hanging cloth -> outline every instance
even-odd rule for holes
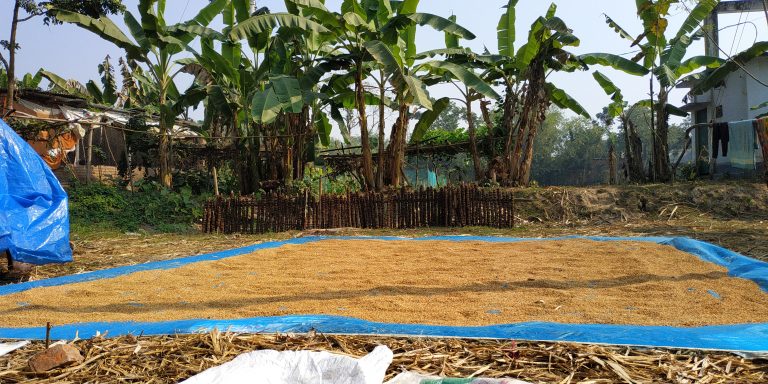
[[[746,121],[733,122],[728,124],[729,128],[729,157],[731,166],[739,169],[752,170],[755,168],[754,151],[754,129],[752,120],[744,120]]]
[[[763,161],[765,172],[766,182],[768,182],[768,118],[763,118],[755,121],[754,125],[757,136],[759,140],[763,155]]]
[[[717,159],[719,155],[719,150],[722,146],[722,156],[727,158],[728,154],[728,148],[730,136],[729,125],[728,123],[715,123],[711,126],[713,127],[712,158]]]
[[[428,181],[429,187],[435,188],[438,187],[437,180],[437,175],[432,169],[428,170]]]

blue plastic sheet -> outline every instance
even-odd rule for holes
[[[315,316],[300,316],[269,317],[235,320],[214,320],[206,319],[145,323],[124,322],[118,323],[93,323],[55,326],[50,336],[55,339],[72,339],[77,335],[82,339],[99,333],[114,336],[130,334],[151,336],[156,335],[191,334],[208,332],[214,329],[239,333],[302,333],[313,331],[328,334],[378,335],[397,336],[466,338],[475,339],[502,339],[638,346],[664,348],[700,349],[757,353],[768,353],[768,324],[755,324],[716,326],[694,328],[585,324],[567,324],[534,322],[478,327],[464,327],[379,323],[344,317],[319,315]],[[0,339],[44,339],[46,331],[45,327],[32,328],[0,329]]]
[[[377,323],[351,318],[332,316],[286,316],[235,320],[213,320],[207,319],[144,323],[125,322],[117,323],[91,323],[55,326],[52,334],[54,338],[90,337],[98,332],[116,336],[128,334],[161,335],[205,332],[215,329],[247,333],[303,332],[313,330],[330,334],[351,334],[510,339],[677,348],[706,349],[749,352],[768,352],[768,324],[753,324],[714,326],[695,328],[586,324],[566,324],[535,322],[477,327],[460,327]],[[305,244],[328,239],[325,237],[307,237],[278,242],[269,242],[231,250],[173,260],[112,269],[84,274],[0,287],[1,296],[39,287],[54,286],[115,277],[140,271],[176,268],[196,262],[215,260],[252,253],[258,250],[278,247],[287,244]],[[705,260],[727,268],[731,276],[753,280],[768,293],[768,263],[757,261],[720,247],[693,239],[656,237],[646,238],[568,237],[565,238],[584,238],[597,241],[643,241],[669,245]],[[333,237],[333,239],[359,240],[370,239],[396,241],[428,241],[433,240],[456,241],[512,242],[527,241],[549,241],[558,239],[528,239],[466,236],[441,236],[412,239],[393,237]],[[45,336],[45,327],[35,328],[0,328],[0,338],[13,339],[39,339]]]
[[[0,251],[8,250],[15,261],[39,265],[72,261],[72,254],[69,244],[68,196],[51,170],[40,156],[4,122],[0,119]]]

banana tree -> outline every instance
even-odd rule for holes
[[[246,54],[246,48],[250,48],[255,60],[264,52],[263,39],[270,36],[273,28],[265,28],[264,32],[257,34],[258,38],[248,39],[248,47],[243,45],[239,36],[228,36],[238,23],[245,22],[253,16],[259,16],[267,13],[264,9],[253,14],[253,6],[249,0],[231,0],[224,5],[221,13],[224,29],[222,33],[214,33],[209,30],[199,28],[191,31],[199,36],[201,49],[190,58],[185,58],[175,61],[181,67],[181,71],[193,75],[198,83],[205,88],[206,92],[203,128],[212,138],[212,142],[222,146],[231,146],[236,149],[235,169],[241,193],[248,194],[257,191],[261,165],[259,132],[253,132],[254,124],[249,114],[250,96],[257,86],[260,78],[257,63]],[[215,172],[217,163],[210,165]]]
[[[128,59],[141,63],[147,67],[148,76],[139,79],[144,86],[157,88],[157,99],[153,101],[158,107],[160,112],[159,133],[159,158],[160,178],[163,185],[169,188],[172,186],[172,162],[170,148],[173,123],[184,107],[179,101],[193,104],[200,101],[203,94],[198,90],[183,96],[176,86],[174,79],[180,73],[180,67],[174,61],[174,57],[185,51],[192,51],[189,45],[201,31],[209,31],[206,27],[223,9],[229,0],[214,0],[206,6],[193,18],[183,23],[168,26],[164,17],[166,2],[162,0],[140,0],[138,6],[138,19],[130,12],[125,12],[124,21],[133,39],[129,38],[108,16],[101,16],[97,18],[60,9],[55,9],[56,19],[79,26],[114,44],[125,51]]]
[[[570,72],[587,69],[589,65],[604,65],[635,74],[644,74],[648,71],[640,65],[615,55],[596,53],[578,56],[568,52],[565,48],[578,46],[580,41],[560,18],[556,17],[557,6],[553,3],[545,16],[537,18],[530,28],[526,42],[515,51],[516,0],[509,0],[497,26],[498,55],[487,54],[470,57],[474,65],[485,70],[487,80],[503,87],[506,93],[501,101],[502,126],[495,130],[506,136],[498,139],[504,143],[504,151],[501,159],[494,159],[495,167],[490,172],[500,177],[502,183],[513,185],[525,185],[529,184],[534,145],[539,128],[546,117],[546,112],[552,103],[562,108],[571,110],[580,115],[589,116],[585,109],[573,98],[546,79],[552,72]],[[444,53],[448,55],[465,55],[454,50]]]
[[[26,73],[21,79],[17,79],[16,86],[17,89],[38,89],[43,78],[43,77],[40,71],[39,71],[34,74]],[[8,88],[8,78],[7,74],[4,69],[0,68],[0,88]]]
[[[668,103],[669,94],[683,79],[687,75],[702,68],[714,69],[719,67],[725,62],[718,57],[704,56],[696,56],[685,59],[688,49],[692,43],[704,37],[708,32],[701,27],[702,22],[711,14],[719,2],[715,0],[699,0],[679,29],[671,38],[667,38],[668,21],[671,5],[680,1],[676,0],[638,0],[636,3],[637,13],[643,24],[643,33],[635,38],[606,14],[606,22],[619,36],[631,42],[631,46],[638,46],[641,52],[632,60],[641,64],[654,75],[651,80],[651,94],[657,96],[641,104],[651,105],[654,113],[652,179],[664,182],[672,180],[669,156],[668,136],[670,115],[687,116],[687,113]],[[660,88],[654,92],[654,79]]]
[[[592,76],[602,88],[611,98],[611,102],[605,110],[608,119],[612,120],[616,118],[620,120],[624,138],[626,167],[628,179],[632,183],[642,183],[646,181],[643,162],[642,141],[636,127],[634,120],[634,114],[642,105],[642,103],[637,103],[629,107],[621,91],[609,78],[599,71],[595,71]]]
[[[361,133],[363,178],[367,189],[374,189],[377,184],[373,169],[372,153],[368,130],[366,84],[372,66],[383,72],[378,81],[381,90],[385,83],[390,82],[396,90],[398,109],[398,121],[395,125],[387,154],[387,173],[382,172],[383,160],[381,155],[379,161],[379,174],[385,183],[397,185],[401,179],[400,173],[407,130],[408,106],[419,105],[431,110],[431,102],[421,81],[409,71],[415,57],[415,35],[417,26],[429,26],[438,31],[444,31],[469,39],[474,38],[473,34],[450,20],[435,15],[417,12],[419,0],[407,0],[400,2],[391,2],[387,0],[344,0],[341,6],[341,12],[329,12],[320,1],[293,1],[310,18],[327,27],[334,39],[335,49],[325,57],[323,65],[327,67],[340,63],[345,64],[345,71],[354,78],[355,107],[357,111]],[[380,143],[383,131],[383,107],[379,104],[379,123]],[[380,91],[378,99],[383,102],[384,96]]]
[[[477,140],[477,133],[473,111],[473,103],[486,97],[494,100],[501,99],[500,95],[481,78],[477,74],[473,65],[469,62],[468,58],[474,55],[469,49],[460,47],[460,38],[453,34],[445,33],[445,49],[430,51],[419,54],[419,58],[433,57],[439,54],[450,56],[448,60],[431,66],[432,74],[437,76],[436,82],[445,82],[454,85],[462,96],[462,99],[453,99],[465,105],[466,111],[466,119],[468,123],[468,133],[470,144],[470,153],[472,158],[476,181],[480,182],[485,179],[485,174],[480,157]],[[420,140],[432,124],[449,104],[450,99],[444,98],[435,103],[433,110],[426,112],[416,126],[411,140],[416,142]],[[456,21],[456,15],[450,17],[450,21]],[[446,66],[453,70],[445,70]]]
[[[56,17],[56,8],[50,6],[52,5],[75,12],[79,12],[97,17],[97,15],[123,13],[124,7],[120,0],[68,0],[48,1],[14,0],[11,13],[10,32],[9,40],[0,40],[0,47],[9,50],[9,56],[7,61],[0,49],[0,63],[4,67],[6,76],[10,80],[6,82],[7,94],[5,101],[5,107],[8,111],[13,109],[14,98],[17,82],[15,71],[17,51],[21,48],[17,41],[18,29],[19,25],[38,17],[42,18],[45,25],[56,24],[61,24],[61,20]]]
[[[268,157],[281,156],[268,161],[270,177],[274,180],[281,179],[285,181],[303,178],[304,163],[314,146],[314,137],[318,137],[324,143],[329,143],[331,126],[327,115],[321,111],[320,100],[328,97],[317,93],[321,76],[334,68],[316,67],[312,65],[329,49],[330,34],[327,28],[303,15],[303,10],[295,5],[299,2],[285,1],[290,13],[257,12],[255,16],[240,21],[225,33],[230,41],[248,39],[250,47],[256,54],[256,62],[252,64],[248,60],[248,66],[253,68],[248,74],[250,84],[239,94],[247,99],[251,111],[247,115],[247,122],[252,124],[251,135],[263,136],[263,142],[255,147],[255,153],[261,147],[266,148]],[[276,27],[278,33],[271,35]],[[325,8],[318,2],[317,7]]]
[[[133,108],[144,108],[151,107],[152,104],[151,100],[157,99],[154,95],[150,93],[150,89],[142,85],[136,78],[146,78],[144,71],[140,65],[134,60],[127,60],[121,57],[118,62],[122,79],[122,84],[120,92],[118,94],[119,101],[118,102],[121,107],[126,109]]]
[[[122,100],[121,96],[117,89],[114,69],[110,61],[110,57],[108,55],[98,67],[99,74],[101,75],[101,86],[97,85],[95,81],[89,80],[85,85],[76,80],[72,79],[67,80],[52,72],[41,69],[37,74],[42,78],[44,78],[50,82],[50,88],[55,91],[69,94],[85,98],[94,103],[111,107],[116,105],[118,100]]]
[[[99,100],[94,100],[93,96],[85,85],[74,79],[65,79],[56,74],[42,68],[38,73],[41,77],[49,81],[49,89],[54,92],[69,94],[71,95],[80,97],[94,101],[99,102]]]

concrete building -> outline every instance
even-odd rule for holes
[[[719,87],[700,95],[689,95],[687,99],[688,103],[682,108],[691,114],[692,122],[698,125],[693,132],[693,148],[699,175],[711,175],[717,177],[751,177],[762,173],[766,164],[753,128],[751,134],[740,131],[749,129],[749,124],[737,125],[732,123],[753,119],[768,114],[768,108],[754,108],[768,101],[768,88],[754,78],[760,79],[764,83],[768,83],[768,56],[764,55],[744,64],[744,69],[731,73]],[[718,15],[741,12],[764,12],[763,1],[746,0],[744,1],[722,1],[716,11],[706,23],[712,32],[706,43],[706,54],[710,56],[719,56]],[[742,150],[737,161],[720,153],[717,159],[712,159],[714,128],[707,123],[731,123],[731,132],[740,136],[740,145],[743,149],[745,141],[749,141],[748,145],[752,149],[751,154],[745,155]],[[690,88],[696,84],[686,83],[679,87]],[[731,142],[731,146],[737,145]]]

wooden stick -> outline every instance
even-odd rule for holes
[[[50,337],[51,329],[52,327],[50,322],[47,322],[46,327],[45,345],[46,349],[49,348],[50,344]]]

